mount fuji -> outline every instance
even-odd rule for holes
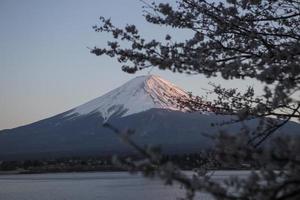
[[[189,95],[183,90],[158,76],[149,75],[147,76],[141,76],[137,77],[121,86],[102,96],[84,104],[72,110],[67,116],[76,115],[85,115],[90,114],[96,112],[100,113],[102,117],[106,120],[112,117],[123,117],[127,116],[154,108],[178,111],[186,111],[185,109],[181,109],[176,99],[181,98],[189,98]]]
[[[180,107],[176,99],[181,98],[190,98],[187,92],[158,76],[151,75],[137,77],[129,81],[120,87],[113,90],[104,95],[68,111],[46,119],[24,126],[0,131],[0,160],[52,159],[64,157],[103,156],[110,156],[114,154],[124,155],[135,154],[134,149],[123,142],[109,129],[103,127],[103,123],[108,123],[125,132],[128,128],[136,131],[131,137],[134,142],[141,146],[150,145],[160,145],[164,153],[172,154],[197,152],[213,145],[213,141],[205,135],[212,135],[218,133],[220,129],[232,132],[238,132],[242,125],[238,124],[228,125],[220,127],[212,127],[211,124],[226,121],[230,121],[234,116],[217,115],[213,113],[189,112],[188,109]],[[279,134],[280,132],[297,133],[300,129],[300,125],[293,122],[289,122],[276,133]],[[246,125],[250,127],[255,127],[259,121],[251,120]]]

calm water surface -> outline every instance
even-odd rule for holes
[[[184,190],[179,187],[181,186],[166,186],[159,180],[155,180],[143,178],[141,175],[131,175],[126,172],[97,172],[93,173],[74,173],[40,174],[12,175],[0,175],[0,200],[150,200],[154,199],[159,200],[173,200],[184,196]],[[231,175],[245,176],[250,172],[237,172],[239,171],[231,172],[222,171],[215,174],[213,178],[221,180]],[[212,199],[208,194],[198,194],[196,199],[208,199],[208,200]]]

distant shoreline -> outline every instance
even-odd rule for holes
[[[86,172],[123,172],[127,170],[118,169],[114,169],[90,170],[48,170],[50,171],[44,170],[27,170],[19,169],[21,170],[4,171],[0,171],[0,178],[3,175],[14,175],[31,174],[39,174],[56,173],[63,173]]]
[[[56,170],[48,171],[30,170],[25,170],[19,169],[21,170],[4,171],[0,171],[0,177],[6,175],[13,175],[38,174],[48,174],[67,173],[91,173],[96,172],[94,173],[101,172],[126,172],[130,173],[126,170],[122,169],[115,169],[97,170]],[[252,170],[250,169],[230,169],[226,168],[228,169],[211,169],[210,171],[250,171]],[[190,169],[192,170],[182,170],[185,171],[191,172],[195,170]],[[257,171],[255,169],[251,169],[253,170]]]

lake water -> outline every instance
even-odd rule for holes
[[[184,191],[179,185],[173,186],[166,186],[159,180],[147,179],[139,175],[132,175],[126,172],[93,172],[89,173],[63,173],[41,174],[8,175],[0,175],[0,200],[150,200],[154,199],[159,200],[174,200],[181,197],[184,197]],[[235,171],[231,172],[225,171],[221,171],[212,176],[216,179],[222,180],[230,175],[247,176],[248,172]],[[207,200],[212,199],[208,194],[198,194],[196,199]]]

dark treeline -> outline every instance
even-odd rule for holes
[[[77,157],[73,157],[71,158],[63,158],[47,160],[35,160],[13,161],[0,161],[0,171],[16,171],[22,173],[35,173],[58,172],[66,172],[87,171],[111,171],[120,170],[113,166],[112,162],[110,157],[103,157],[99,158],[93,157],[88,158],[88,157],[83,158]]]
[[[125,170],[113,163],[111,155],[104,157],[87,157],[81,158],[79,157],[65,158],[46,160],[35,160],[13,161],[0,161],[0,171],[15,171],[21,173],[35,173],[58,172],[95,171],[121,171]],[[237,166],[222,166],[216,162],[212,162],[209,158],[214,157],[209,153],[192,153],[194,154],[171,155],[163,155],[161,159],[162,164],[169,161],[176,165],[182,169],[187,170],[191,170],[205,166],[208,169],[246,169],[253,168],[253,164],[248,164],[242,163]],[[137,160],[141,158],[134,156],[130,156],[132,160]],[[122,157],[119,159],[126,159],[130,157]]]

